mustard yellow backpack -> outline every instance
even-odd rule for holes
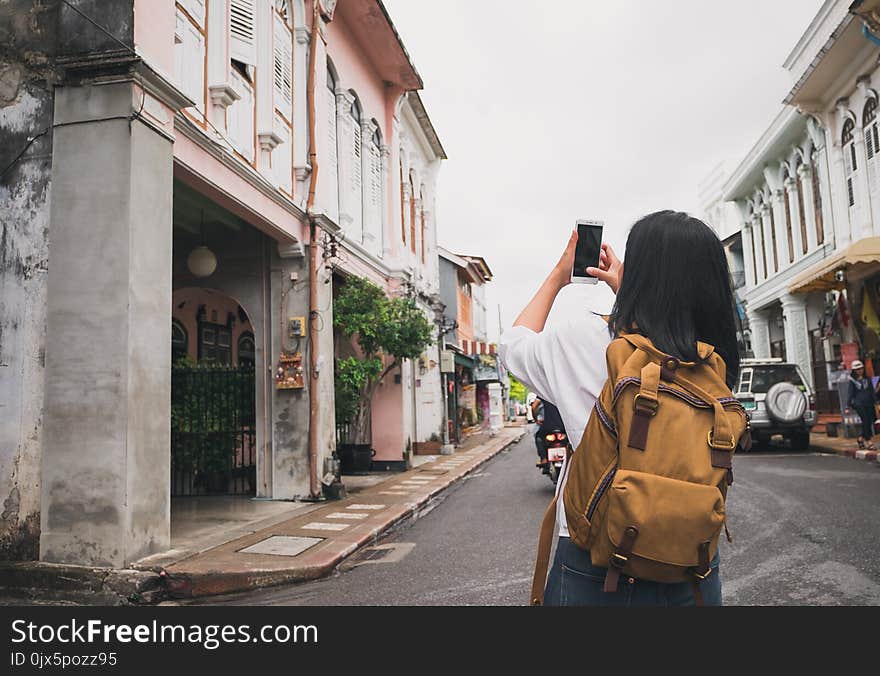
[[[606,351],[608,379],[596,403],[581,442],[569,460],[562,497],[567,525],[573,543],[590,552],[592,564],[608,569],[604,591],[615,592],[620,575],[666,583],[692,581],[700,603],[698,582],[711,574],[710,563],[715,554],[721,530],[726,528],[725,500],[728,486],[733,482],[732,455],[738,447],[747,448],[751,445],[748,416],[725,383],[726,365],[710,344],[698,343],[699,362],[685,362],[660,352],[647,337],[629,332],[613,340]],[[544,516],[531,599],[533,605],[541,605],[556,512],[556,498]]]

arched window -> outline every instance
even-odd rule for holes
[[[757,218],[757,223],[760,230],[760,249],[762,254],[763,272],[763,279],[767,279],[768,277],[767,251],[765,237],[765,230],[766,230],[763,216],[759,214]],[[755,206],[759,209],[761,208],[760,203]]]
[[[876,161],[875,156],[880,154],[880,136],[878,136],[877,109],[877,99],[871,96],[866,102],[863,113],[863,126],[867,157],[867,165],[869,188],[872,194],[877,190]]]
[[[355,99],[350,107],[349,114],[352,119],[352,136],[349,154],[350,171],[349,192],[349,211],[352,218],[352,230],[362,243],[364,238],[363,221],[362,149],[361,127],[362,113],[359,102]]]
[[[245,332],[238,338],[237,353],[237,362],[239,367],[255,367],[255,344],[254,335],[250,332]]]
[[[337,118],[337,111],[336,90],[337,84],[335,75],[328,62],[326,78],[327,126],[327,157],[328,161],[327,176],[327,205],[328,215],[334,222],[338,222],[339,195],[338,176]]]
[[[805,213],[804,189],[802,173],[799,169],[801,163],[799,160],[795,166],[796,183],[798,214],[800,225],[802,253],[806,255],[808,248],[807,227]]]
[[[794,249],[792,221],[790,204],[789,173],[787,167],[783,167],[783,197],[785,222],[787,237],[789,260],[790,263],[794,261]]]
[[[816,228],[817,244],[821,245],[824,244],[824,234],[823,207],[821,191],[821,183],[819,175],[819,168],[817,162],[817,150],[810,155],[810,167],[812,190],[814,217]]]
[[[172,353],[172,363],[176,362],[177,360],[188,356],[188,334],[182,323],[175,319],[172,319],[171,343]]]
[[[841,141],[844,157],[844,166],[848,200],[848,204],[850,208],[854,207],[856,202],[856,173],[858,170],[858,165],[855,145],[854,140],[854,131],[855,125],[852,119],[848,118],[844,124],[842,132]]]

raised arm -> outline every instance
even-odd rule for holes
[[[514,322],[514,326],[522,326],[540,334],[543,330],[556,297],[561,290],[570,283],[570,279],[578,236],[576,229],[571,235],[565,250],[561,257],[530,302],[523,310]],[[587,268],[587,272],[606,282],[615,293],[619,287],[623,266],[609,245],[603,243],[600,255],[600,268]]]

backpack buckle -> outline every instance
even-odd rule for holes
[[[641,393],[635,395],[633,402],[634,410],[640,413],[646,413],[653,417],[657,412],[659,405],[659,401],[656,399],[648,397]]]
[[[696,580],[701,581],[707,579],[712,572],[711,567],[705,573],[701,573],[695,569],[691,569],[691,573]]]
[[[618,552],[614,552],[611,556],[610,561],[610,565],[621,570],[625,567],[628,561],[628,557]]]
[[[714,439],[714,430],[710,430],[707,435],[707,439],[708,445],[712,448],[722,450],[733,451],[736,446],[736,441],[732,434],[730,441],[725,443],[717,442]]]

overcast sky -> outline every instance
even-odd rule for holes
[[[437,213],[440,244],[455,252],[484,256],[496,277],[488,290],[490,340],[498,339],[500,303],[503,328],[508,328],[559,257],[577,218],[601,219],[606,222],[605,238],[622,254],[628,229],[639,216],[668,207],[699,215],[698,185],[721,160],[740,160],[771,122],[792,82],[781,65],[821,5],[821,0],[662,0],[576,0],[534,3],[521,0],[384,0],[426,87],[421,95],[449,157],[441,172]],[[550,322],[557,322],[574,313],[610,310],[611,293],[593,286],[572,285],[559,296]]]

